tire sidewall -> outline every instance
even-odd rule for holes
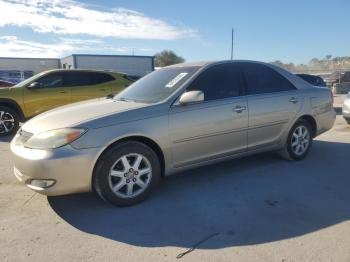
[[[4,106],[0,106],[0,111],[4,111],[12,115],[14,119],[14,127],[10,132],[6,133],[0,133],[0,136],[7,136],[12,135],[16,133],[19,127],[19,116],[16,111],[11,108]]]
[[[291,130],[288,136],[287,145],[287,150],[290,157],[291,158],[295,160],[299,160],[304,159],[310,150],[311,148],[313,139],[312,138],[312,129],[310,124],[306,121],[301,119],[296,122],[291,129]],[[296,128],[300,127],[298,126],[304,126],[308,130],[310,138],[308,147],[306,151],[303,154],[299,155],[298,155],[293,152],[291,144],[292,144],[292,136]]]
[[[120,206],[127,206],[136,204],[146,199],[149,195],[155,188],[159,184],[161,176],[161,172],[160,165],[158,157],[154,151],[143,143],[130,141],[131,142],[124,142],[115,146],[106,152],[106,154],[100,159],[98,164],[99,168],[97,168],[94,181],[94,185],[95,189],[102,198],[107,201],[115,205]],[[146,190],[139,195],[133,198],[122,198],[114,194],[109,184],[109,174],[112,167],[118,159],[124,155],[133,153],[137,153],[142,155],[146,157],[149,161],[151,165],[152,169],[152,175],[151,180]]]

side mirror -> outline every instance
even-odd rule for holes
[[[179,100],[179,104],[181,105],[185,105],[202,102],[204,101],[204,93],[201,91],[190,91],[182,94]]]
[[[31,84],[26,87],[29,89],[36,89],[41,87],[40,83],[38,82],[32,82]]]

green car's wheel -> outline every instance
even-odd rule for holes
[[[17,113],[12,109],[8,107],[4,106],[0,106],[0,136],[12,135],[13,134],[18,130],[19,126],[19,117]]]

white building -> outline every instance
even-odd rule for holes
[[[122,72],[130,75],[143,76],[153,71],[154,69],[154,57],[152,56],[112,55],[100,55],[78,54],[74,54],[67,57],[61,59],[62,68],[70,69],[71,68],[85,69],[108,70],[118,72]]]
[[[0,79],[2,79],[16,83],[31,76],[47,70],[60,68],[67,69],[84,69],[107,70],[117,72],[122,72],[130,75],[143,76],[153,71],[154,69],[154,56],[103,55],[77,54],[73,54],[62,59],[54,58],[22,58],[0,57]]]
[[[0,57],[0,78],[8,81],[16,83],[41,72],[47,70],[60,68],[60,59],[32,58],[22,58],[4,57]]]

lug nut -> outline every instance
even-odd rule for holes
[[[132,172],[133,170],[133,168],[130,168],[129,171]]]
[[[133,178],[133,182],[136,182],[136,180],[137,179]]]
[[[124,173],[124,177],[127,177],[127,173]]]
[[[138,171],[135,171],[135,175],[138,175]]]
[[[126,183],[129,183],[131,181],[128,179],[127,178]]]

